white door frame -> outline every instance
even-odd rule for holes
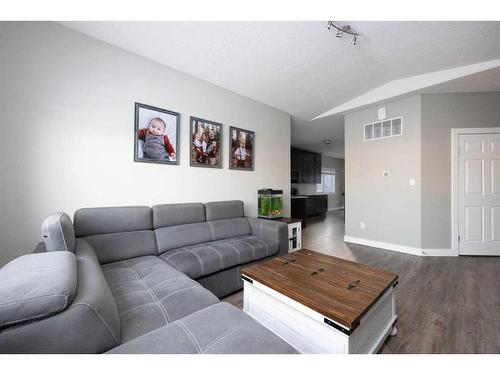
[[[452,224],[452,238],[451,236],[452,250],[455,255],[459,255],[459,245],[458,241],[459,229],[459,173],[459,135],[468,134],[500,134],[500,127],[490,127],[488,128],[451,128],[451,148],[452,156],[451,154],[452,166],[451,180],[452,190],[451,194],[452,200],[451,214]]]

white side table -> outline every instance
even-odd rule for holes
[[[302,244],[301,225],[302,221],[301,219],[285,218],[280,218],[275,221],[285,222],[288,226],[288,230],[289,248],[288,252],[290,253],[302,249]]]

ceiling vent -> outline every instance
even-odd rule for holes
[[[398,118],[389,119],[372,123],[366,124],[364,126],[364,140],[368,141],[398,136],[401,136],[403,132],[403,117],[396,117]]]

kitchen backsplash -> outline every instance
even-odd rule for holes
[[[316,189],[317,185],[313,183],[292,183],[290,187],[295,188],[298,190],[298,195],[303,195],[316,194]]]

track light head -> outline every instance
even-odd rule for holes
[[[352,47],[357,45],[357,36],[359,36],[359,33],[354,30],[350,25],[346,25],[342,26],[338,24],[334,21],[328,21],[326,27],[330,31],[333,27],[335,32],[336,29],[336,37],[340,39],[346,34],[347,34],[354,37],[351,42]]]

